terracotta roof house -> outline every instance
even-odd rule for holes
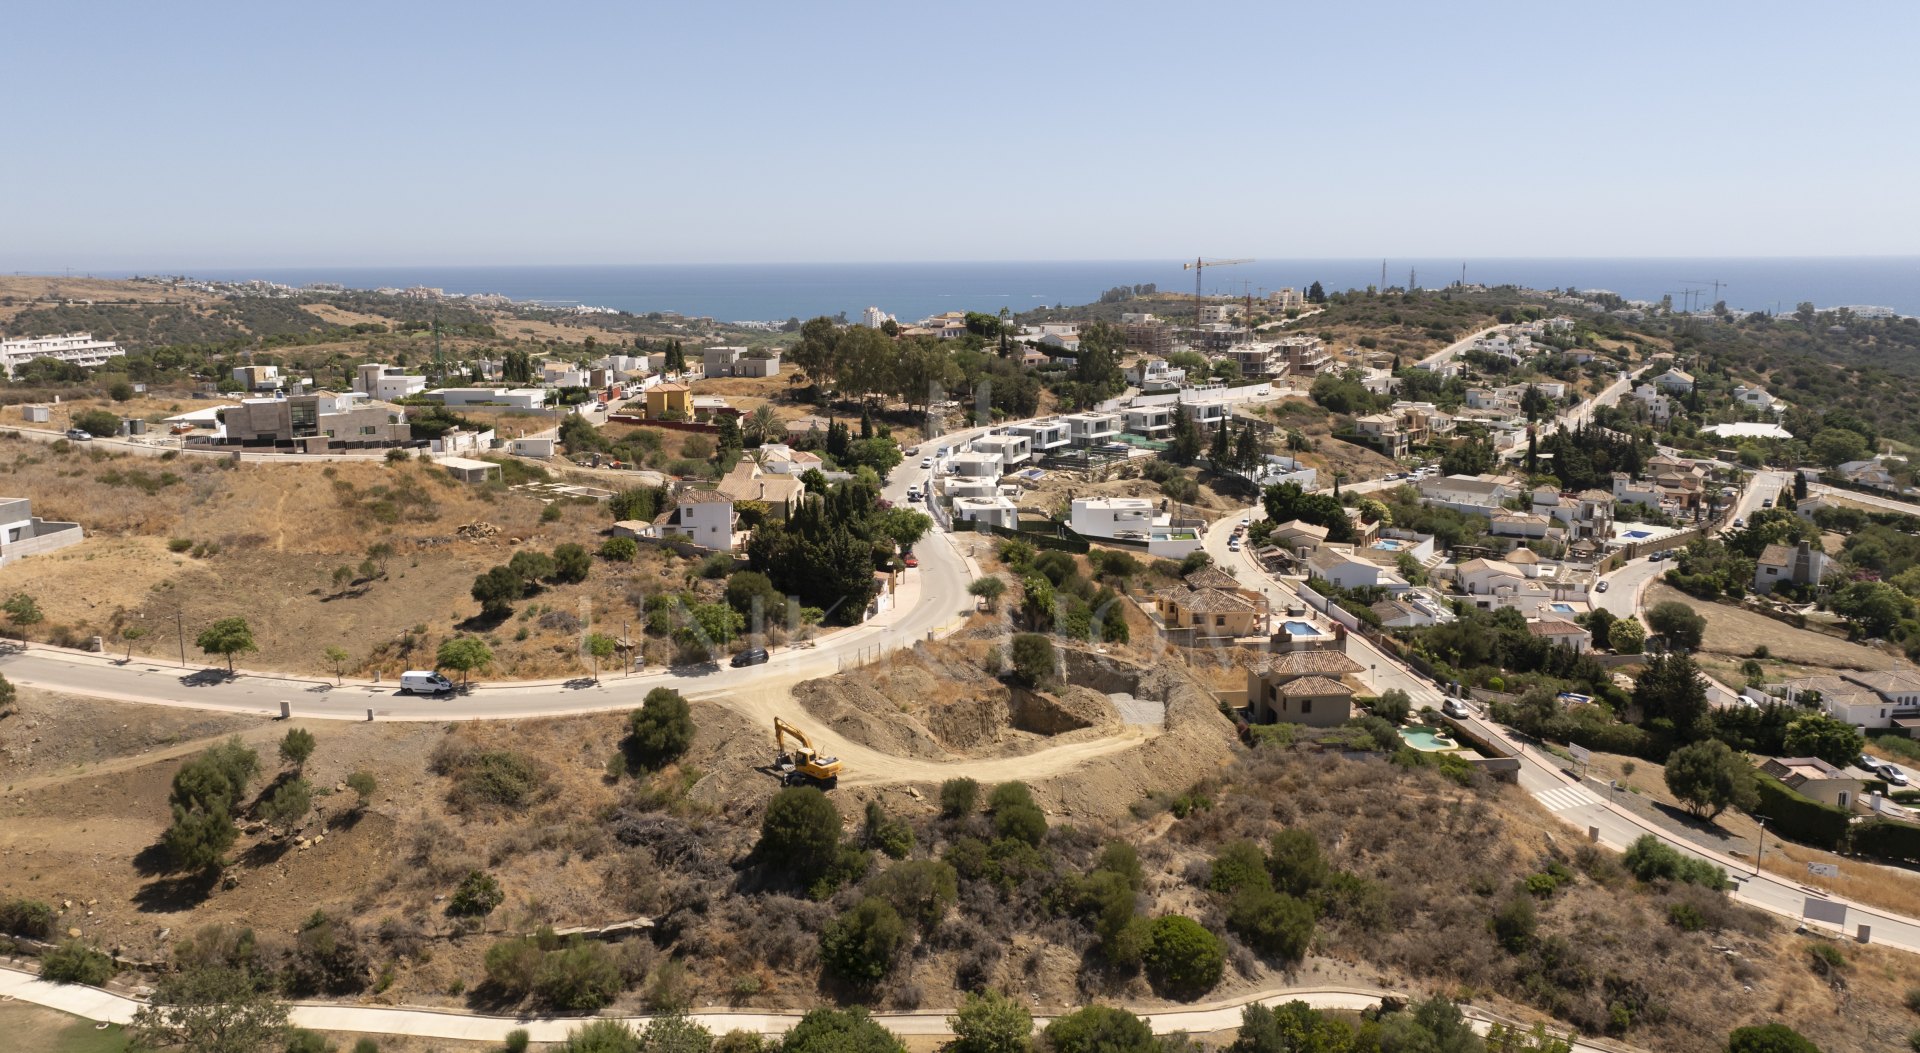
[[[1864,780],[1850,777],[1826,761],[1812,757],[1771,758],[1762,764],[1761,771],[1804,796],[1838,808],[1850,809],[1864,788]]]
[[[1571,647],[1576,653],[1586,653],[1591,647],[1592,636],[1589,631],[1573,622],[1558,618],[1545,618],[1527,623],[1529,635],[1548,639],[1561,646]]]
[[[1341,683],[1341,678],[1362,672],[1364,667],[1339,651],[1328,649],[1305,649],[1274,654],[1249,669],[1246,693],[1253,719],[1258,722],[1269,723],[1279,720],[1329,727],[1350,719],[1352,690]],[[1294,687],[1304,681],[1306,687]]]

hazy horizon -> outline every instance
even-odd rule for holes
[[[1882,3],[1816,18],[1785,2],[1688,8],[1684,30],[1668,5],[1627,2],[1604,10],[1496,3],[1462,10],[1392,2],[1352,9],[1233,3],[1190,14],[1149,5],[728,5],[651,8],[594,2],[537,18],[510,4],[336,5],[322,18],[243,5],[27,7],[9,17],[12,83],[50,86],[10,112],[9,165],[0,169],[0,272],[133,271],[330,266],[537,266],[1134,260],[1209,257],[1392,258],[1653,259],[1898,257],[1920,243],[1920,218],[1906,185],[1920,146],[1889,123],[1920,100],[1905,48],[1920,27],[1920,8]]]

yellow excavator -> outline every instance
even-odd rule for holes
[[[781,718],[774,719],[777,750],[781,751],[773,767],[788,785],[796,785],[811,781],[826,789],[835,787],[843,763],[836,757],[819,755],[806,734]],[[798,744],[789,751],[786,740],[791,736]]]

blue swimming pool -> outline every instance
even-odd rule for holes
[[[1549,608],[1556,613],[1565,614],[1572,614],[1576,613],[1575,609],[1571,604],[1557,602],[1549,605]]]
[[[1317,635],[1321,632],[1310,623],[1289,620],[1283,623],[1283,627],[1289,635],[1306,636]]]
[[[1643,530],[1630,530],[1624,532],[1622,536],[1628,539],[1638,540],[1647,538],[1651,536],[1651,532]]]
[[[1399,734],[1408,745],[1417,750],[1424,752],[1442,752],[1460,748],[1446,733],[1434,728],[1421,726],[1414,726],[1399,729]]]
[[[1383,538],[1375,541],[1372,546],[1375,549],[1385,551],[1398,551],[1404,547],[1404,542],[1399,539],[1387,538]]]

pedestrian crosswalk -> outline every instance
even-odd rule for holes
[[[1538,791],[1533,794],[1550,812],[1558,812],[1600,803],[1600,798],[1591,792],[1580,786],[1561,786],[1548,790]]]

